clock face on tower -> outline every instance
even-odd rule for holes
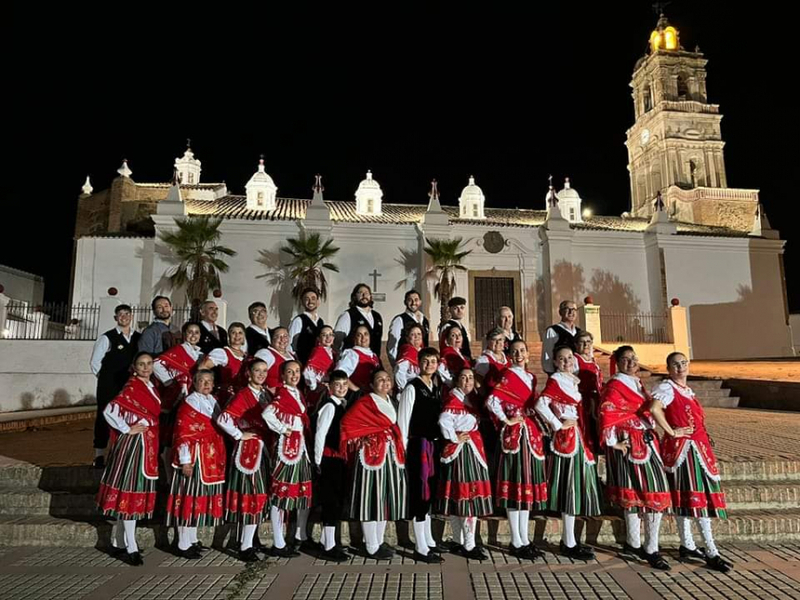
[[[650,133],[649,129],[644,129],[642,130],[641,135],[641,144],[645,146],[648,142],[650,138]]]

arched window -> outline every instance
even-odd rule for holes
[[[257,194],[257,205],[259,206],[263,206],[264,204],[264,193],[260,190]]]
[[[188,182],[189,184],[193,184],[194,182],[194,175],[193,173],[189,173],[189,178],[188,176],[189,181]]]
[[[475,219],[476,218],[479,216],[478,212],[478,208],[477,204],[474,204],[472,208],[472,215]]]
[[[653,104],[651,87],[648,85],[646,85],[643,90],[643,102],[644,112],[648,112],[653,109]]]
[[[678,76],[677,83],[677,90],[678,100],[691,100],[691,96],[688,85],[687,78],[682,74]]]
[[[367,212],[369,213],[373,213],[374,211],[374,201],[372,198],[368,198],[370,199],[367,199]]]

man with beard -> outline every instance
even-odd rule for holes
[[[393,365],[396,363],[400,346],[404,341],[403,336],[408,327],[414,324],[418,324],[422,326],[423,332],[423,348],[429,345],[430,328],[428,320],[421,311],[422,301],[419,292],[415,290],[411,290],[405,293],[404,302],[406,307],[406,311],[394,317],[390,324],[387,346],[387,352]]]
[[[180,343],[180,332],[171,325],[172,307],[170,299],[164,296],[156,296],[150,304],[154,314],[154,321],[144,329],[138,342],[138,351],[148,353],[154,358],[165,351]]]
[[[353,347],[353,341],[355,330],[362,325],[368,328],[370,335],[370,348],[376,356],[380,358],[381,343],[383,331],[383,323],[381,315],[373,309],[373,304],[371,289],[367,284],[358,283],[351,294],[350,308],[339,316],[334,329],[336,336],[336,349]]]
[[[310,355],[317,342],[317,338],[321,329],[325,324],[321,317],[316,313],[319,306],[319,294],[315,288],[307,288],[301,292],[301,301],[305,311],[294,317],[289,326],[289,335],[292,348],[303,365],[307,363]]]

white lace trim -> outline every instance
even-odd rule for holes
[[[292,459],[287,459],[284,453],[284,448],[285,434],[281,433],[279,436],[277,450],[278,448],[277,455],[278,460],[288,465],[294,465],[299,463],[303,458],[307,456],[307,451],[304,437],[301,431],[301,439],[300,450],[296,458]]]
[[[368,471],[377,471],[382,469],[390,452],[393,454],[395,462],[398,468],[405,469],[404,464],[401,463],[397,454],[397,450],[393,440],[387,437],[386,442],[387,446],[382,460],[378,465],[374,466],[367,465],[364,459],[364,452],[365,448],[362,446],[359,451],[359,461],[362,467]]]
[[[246,469],[241,464],[241,453],[244,440],[238,440],[234,460],[237,470],[245,474],[250,475],[258,471],[259,469],[263,454],[263,449],[264,441],[258,438],[259,446],[258,457],[254,466],[253,469]]]
[[[721,475],[719,473],[715,475],[711,473],[702,454],[697,447],[693,440],[687,439],[682,448],[680,453],[673,466],[671,467],[664,465],[664,471],[671,473],[676,473],[685,461],[688,453],[690,449],[693,449],[695,455],[708,478],[718,483],[721,479]]]
[[[477,460],[483,467],[488,469],[487,465],[473,441],[471,438],[465,442],[459,442],[456,449],[453,454],[448,457],[441,457],[440,462],[444,464],[448,464],[454,461],[459,455],[466,444],[468,444]]]

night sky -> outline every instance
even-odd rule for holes
[[[383,187],[385,202],[426,202],[431,178],[438,178],[443,203],[453,205],[471,173],[492,207],[544,208],[548,174],[553,174],[559,190],[566,175],[594,213],[618,215],[630,208],[625,132],[633,123],[630,77],[658,18],[648,1],[520,9],[517,4],[484,3],[476,10],[454,3],[421,12],[393,2],[394,13],[304,10],[301,14],[249,11],[238,14],[205,13],[186,3],[182,13],[146,12],[130,4],[123,13],[83,12],[72,5],[6,22],[4,142],[7,150],[0,190],[4,226],[0,263],[45,276],[47,300],[68,300],[75,213],[81,185],[88,173],[96,190],[107,188],[125,157],[137,182],[167,181],[188,137],[203,166],[203,182],[225,181],[233,193],[241,194],[262,153],[281,196],[310,198],[314,173],[322,172],[326,199],[350,199],[368,168]],[[790,309],[800,312],[800,233],[795,222],[800,214],[790,181],[797,168],[798,122],[794,86],[793,19],[751,3],[675,1],[665,10],[687,51],[698,45],[708,60],[708,99],[720,105],[729,186],[759,189],[769,219],[787,242],[785,258]]]

